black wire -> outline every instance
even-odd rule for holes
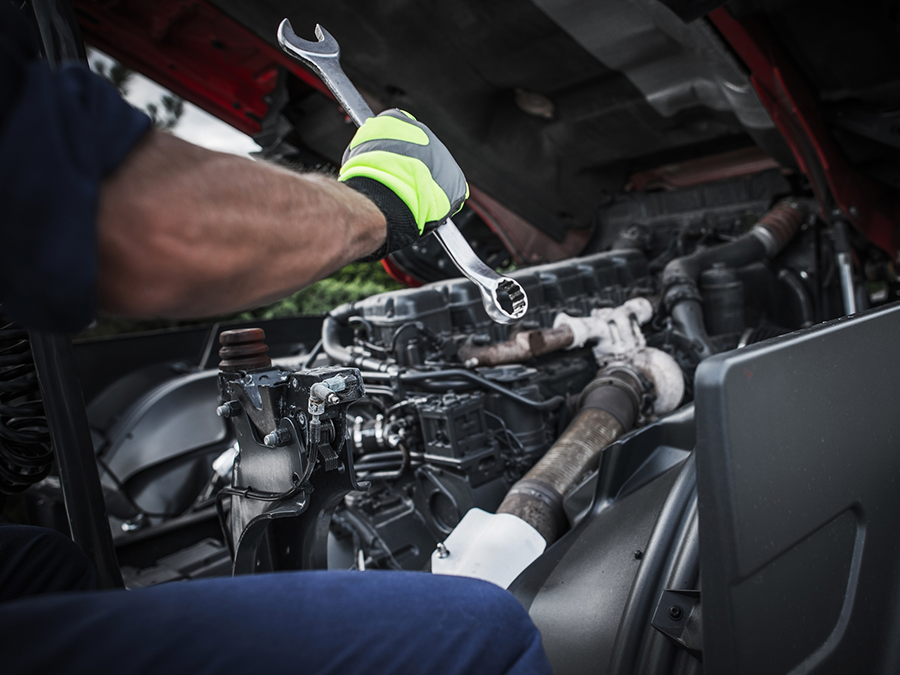
[[[216,506],[216,510],[221,529],[223,534],[223,538],[229,551],[230,558],[233,561],[235,557],[234,546],[226,523],[222,499],[223,495],[221,491],[215,495]]]
[[[291,489],[280,493],[276,493],[256,491],[251,487],[240,488],[230,487],[225,487],[220,490],[218,494],[223,495],[239,496],[260,501],[273,502],[291,498],[304,490],[304,486],[295,484]]]
[[[385,462],[373,463],[367,466],[363,464],[361,469],[379,469],[361,476],[368,480],[392,480],[401,477],[410,464],[410,454],[405,445],[401,443],[397,446],[400,450],[402,457],[400,465],[395,471],[385,471],[381,470],[396,465],[391,463]],[[360,469],[359,464],[353,468]]]
[[[227,528],[223,505],[223,498],[227,496],[239,496],[255,500],[271,502],[290,498],[304,490],[303,486],[296,483],[291,489],[280,493],[276,493],[256,491],[249,486],[245,488],[224,487],[215,496],[217,514],[226,544],[232,560],[234,560],[234,547]]]
[[[402,451],[384,451],[386,452],[369,453],[362,456],[359,460],[354,462],[355,468],[366,463],[387,461],[395,459],[402,459],[403,455]]]
[[[524,445],[515,433],[511,432],[508,428],[504,420],[499,416],[485,410],[484,414],[498,421],[502,427],[503,431],[507,438],[507,443],[509,448],[515,451],[517,449],[522,455],[526,454],[526,450]],[[515,448],[513,444],[510,440],[515,441]]]
[[[402,458],[399,457],[395,460],[364,463],[355,463],[354,468],[359,472],[371,472],[394,468],[397,466],[398,462],[402,462]]]
[[[466,379],[513,400],[520,404],[533,409],[543,411],[556,409],[565,403],[565,399],[561,396],[555,396],[545,401],[535,401],[525,397],[467,370],[459,369],[449,369],[440,371],[427,372],[405,373],[400,375],[400,381],[415,383],[435,379],[461,378]]]
[[[555,396],[545,401],[536,401],[529,399],[469,371],[458,369],[448,369],[435,371],[404,373],[399,376],[381,372],[365,371],[362,377],[377,380],[392,380],[398,377],[402,382],[421,383],[434,386],[434,384],[427,381],[433,379],[446,381],[440,383],[446,390],[447,384],[446,379],[454,377],[460,377],[509,398],[527,407],[543,411],[556,409],[566,401],[563,396]],[[460,388],[465,385],[457,380]],[[398,403],[389,410],[396,408]]]

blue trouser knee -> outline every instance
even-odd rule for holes
[[[135,591],[74,592],[20,600],[0,605],[0,635],[7,646],[1,650],[5,673],[163,673],[167,675],[237,673],[306,673],[337,674],[440,673],[448,675],[468,673],[550,673],[539,634],[522,606],[507,592],[491,584],[475,580],[413,572],[322,572],[285,573],[173,583]]]

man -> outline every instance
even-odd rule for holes
[[[0,297],[6,312],[29,326],[73,331],[87,325],[97,310],[134,317],[193,317],[233,311],[279,298],[364,255],[380,257],[420,237],[460,208],[468,192],[463,175],[446,149],[428,129],[400,111],[387,111],[361,128],[345,154],[339,181],[315,174],[298,175],[280,168],[202,149],[150,128],[149,119],[123,102],[111,87],[79,65],[52,71],[39,58],[29,27],[14,7],[0,0]],[[520,605],[507,592],[481,581],[416,573],[288,573],[170,584],[138,591],[90,592],[94,572],[75,545],[54,532],[0,525],[0,659],[4,673],[229,673],[233,672],[388,673],[549,673],[536,629]]]

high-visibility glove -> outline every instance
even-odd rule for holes
[[[359,128],[343,156],[339,180],[370,198],[381,210],[387,220],[387,236],[384,246],[362,260],[377,260],[412,243],[420,237],[430,232],[460,210],[470,193],[464,175],[448,150],[426,126],[404,111],[391,109],[369,119]]]

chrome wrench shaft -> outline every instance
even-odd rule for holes
[[[457,268],[479,288],[485,310],[490,318],[498,323],[507,324],[520,319],[527,312],[528,302],[524,289],[516,281],[498,274],[479,259],[449,217],[434,233]],[[314,28],[318,42],[303,40],[297,36],[288,20],[284,19],[278,28],[277,37],[278,43],[285,52],[313,70],[326,85],[355,124],[360,126],[373,115],[372,111],[343,71],[340,65],[340,49],[336,40],[319,24]],[[509,311],[504,306],[502,300],[507,300]]]

